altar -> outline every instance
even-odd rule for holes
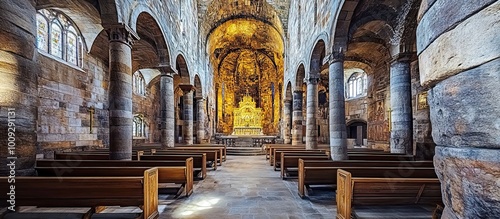
[[[239,104],[239,108],[235,108],[234,112],[233,121],[233,130],[232,135],[240,136],[243,135],[253,135],[251,136],[259,135],[263,135],[262,130],[262,109],[256,107],[256,103],[251,96],[250,97],[248,94],[243,97],[243,100]]]

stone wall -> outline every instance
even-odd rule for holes
[[[285,41],[286,54],[285,67],[285,73],[284,84],[288,84],[288,82],[292,82],[293,86],[292,90],[296,90],[295,78],[300,64],[304,64],[307,78],[309,71],[309,63],[311,59],[312,50],[319,39],[321,39],[325,42],[326,54],[329,54],[331,48],[330,41],[332,26],[335,16],[334,12],[338,9],[340,2],[334,1],[318,1],[317,7],[314,7],[313,1],[305,0],[301,0],[299,1],[292,1],[290,4],[290,9],[288,21],[288,35]]]
[[[84,63],[82,68],[77,67],[58,60],[49,55],[38,53],[38,62],[42,68],[39,75],[38,95],[39,99],[37,137],[38,147],[37,153],[42,154],[46,157],[53,157],[53,151],[60,151],[81,150],[82,148],[101,147],[106,146],[109,142],[108,135],[109,137],[108,98],[109,76],[107,69],[107,64],[100,60],[89,55],[85,55],[83,59]],[[91,130],[91,108],[95,109],[92,120],[92,133]]]
[[[420,81],[420,77],[418,69],[418,61],[414,61],[416,62],[411,63],[411,77],[413,116],[413,145],[414,153],[419,160],[432,160],[435,153],[434,148],[435,148],[435,144],[432,138],[431,132],[432,132],[430,117],[429,112],[429,107],[421,103],[417,103],[417,99],[420,95],[424,95],[427,89],[421,86]]]
[[[161,133],[160,126],[161,117],[160,116],[160,85],[156,79],[156,83],[154,80],[146,89],[146,95],[133,94],[133,115],[140,114],[144,117],[147,124],[146,132],[146,136],[142,138],[138,138],[134,137],[133,141],[133,145],[136,145],[144,143],[160,142]]]

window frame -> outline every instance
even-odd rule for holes
[[[367,95],[367,89],[368,85],[367,80],[367,76],[365,72],[353,72],[349,77],[346,83],[345,84],[346,89],[345,90],[345,98],[348,100],[364,97]]]
[[[36,31],[37,36],[36,46],[37,50],[41,53],[56,60],[63,62],[66,64],[80,68],[83,66],[84,43],[83,42],[84,39],[76,24],[65,14],[59,11],[51,9],[39,9],[36,14]],[[57,25],[60,30],[60,39],[59,44],[60,50],[60,54],[53,51],[53,25]],[[73,62],[68,55],[70,47],[69,41],[70,33],[76,37],[75,47],[74,50],[76,58]],[[41,36],[39,30],[39,18],[44,19],[46,27],[46,35],[43,36],[45,45],[39,45],[39,39]]]

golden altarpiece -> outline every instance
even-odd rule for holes
[[[251,96],[247,94],[243,98],[243,100],[239,103],[239,107],[234,110],[234,118],[233,122],[234,126],[232,135],[262,135],[262,108],[256,108],[256,103]]]

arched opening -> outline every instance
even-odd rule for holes
[[[360,120],[353,120],[347,123],[346,131],[347,131],[348,146],[366,146],[367,144],[366,139],[367,141],[367,125],[366,121]]]

